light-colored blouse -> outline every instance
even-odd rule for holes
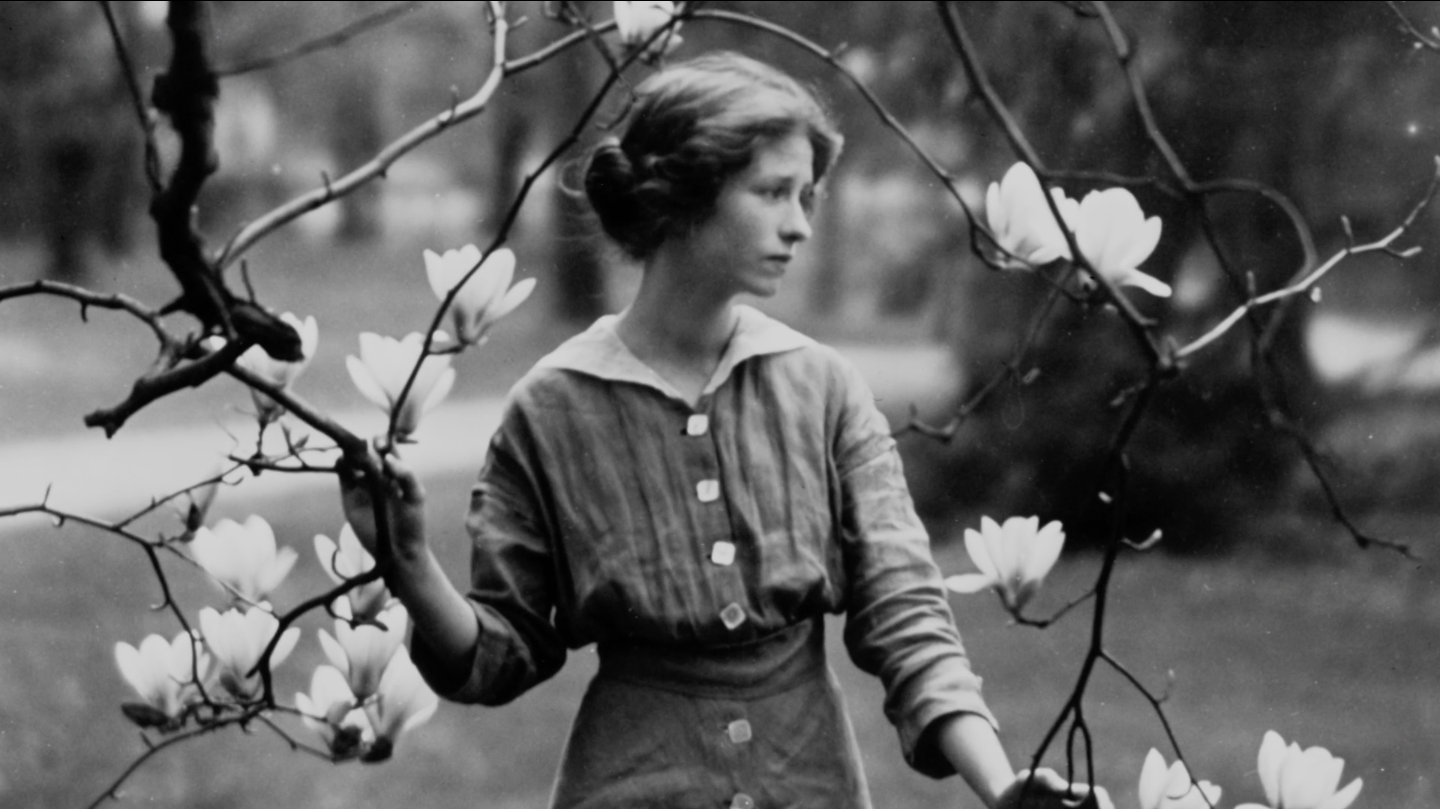
[[[923,730],[938,718],[959,712],[976,712],[994,724],[965,656],[925,532],[912,506],[895,443],[866,383],[843,356],[749,307],[740,306],[737,326],[718,366],[694,407],[629,351],[615,332],[615,316],[606,316],[543,359],[514,387],[472,497],[467,527],[473,542],[471,601],[479,624],[480,639],[468,672],[442,671],[417,637],[413,654],[424,676],[449,700],[503,704],[556,673],[570,650],[594,643],[635,643],[674,648],[743,645],[832,612],[846,614],[844,642],[856,666],[881,678],[887,716],[897,729],[906,761],[935,778],[954,771]]]

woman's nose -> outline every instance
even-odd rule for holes
[[[802,204],[798,200],[787,207],[787,214],[781,225],[780,237],[788,243],[802,242],[809,239],[813,233],[807,215]]]

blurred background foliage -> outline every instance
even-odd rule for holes
[[[1390,228],[1421,193],[1440,145],[1440,55],[1415,48],[1384,3],[1115,3],[1116,14],[1139,43],[1139,64],[1159,121],[1197,180],[1236,176],[1266,182],[1291,196],[1312,224],[1322,257],[1343,246],[1342,214],[1362,239]],[[1033,275],[991,273],[970,255],[961,211],[853,92],[809,55],[746,28],[712,22],[687,25],[678,57],[728,47],[768,60],[816,84],[836,109],[847,137],[846,154],[830,183],[812,248],[777,307],[784,317],[826,338],[944,343],[954,355],[954,382],[944,395],[962,399],[1002,368],[1048,287]],[[89,2],[11,2],[0,11],[0,241],[30,249],[35,272],[112,289],[124,284],[119,256],[151,252],[137,130],[98,7]],[[266,70],[224,77],[217,126],[221,168],[205,189],[198,217],[213,246],[259,213],[358,164],[391,139],[474,90],[491,60],[484,12],[475,3],[422,3],[394,23],[339,48]],[[1337,451],[1330,471],[1359,518],[1382,509],[1428,510],[1440,467],[1435,398],[1440,277],[1434,271],[1435,209],[1413,231],[1426,253],[1404,264],[1378,258],[1349,263],[1324,284],[1324,301],[1294,306],[1275,350],[1299,422]],[[1145,370],[1117,319],[1108,312],[1061,305],[1024,365],[1040,372],[1031,385],[1005,387],[946,444],[906,439],[915,493],[932,525],[968,516],[977,507],[1063,519],[1083,541],[1092,511],[1089,485],[1120,413],[1106,404]],[[1326,508],[1290,439],[1271,429],[1250,377],[1246,341],[1236,333],[1165,391],[1134,445],[1135,531],[1164,526],[1172,549],[1215,550],[1262,538],[1283,541],[1297,514]],[[431,142],[366,190],[301,219],[282,237],[301,251],[358,256],[487,241],[527,172],[562,135],[604,74],[597,52],[584,46],[509,81],[483,118]],[[992,80],[1050,167],[1164,176],[1099,23],[1066,3],[973,3],[962,6]],[[830,47],[844,44],[843,59],[959,181],[974,204],[1015,157],[968,85],[930,3],[715,2],[707,6],[757,12]],[[541,179],[513,236],[525,271],[541,276],[545,315],[568,329],[621,306],[636,276],[596,239],[582,209],[563,189],[576,179],[572,165]],[[1191,339],[1244,298],[1244,290],[1226,279],[1182,203],[1141,188],[1142,207],[1165,220],[1162,241],[1146,270],[1176,286],[1174,299],[1136,301],[1179,341]],[[323,34],[390,4],[347,2],[218,2],[214,17],[213,58],[223,70]],[[1257,198],[1230,194],[1211,202],[1228,257],[1264,291],[1294,273],[1302,252],[1283,215]],[[154,75],[167,57],[162,3],[114,3],[143,72]],[[512,3],[512,54],[523,54],[564,32],[540,2]],[[1440,17],[1440,3],[1400,4],[1423,28]],[[306,271],[292,265],[266,266],[254,258],[257,279]],[[920,415],[943,422],[947,403],[930,401]],[[596,20],[609,18],[609,3],[580,3]],[[5,280],[24,280],[23,262],[6,261]],[[886,402],[898,427],[909,415],[894,397]]]

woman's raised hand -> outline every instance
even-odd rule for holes
[[[413,560],[423,555],[426,549],[425,528],[424,490],[412,471],[396,457],[387,454],[379,462],[384,476],[379,483],[386,495],[384,508],[389,528],[390,547],[382,550],[372,497],[373,487],[366,470],[344,459],[337,465],[343,508],[347,519],[362,544],[377,560],[391,558],[397,561]]]
[[[1010,785],[1002,791],[996,802],[995,809],[1115,809],[1105,788],[1098,787],[1092,790],[1089,785],[1068,782],[1052,769],[1040,767],[1031,779],[1029,770],[1020,771]]]

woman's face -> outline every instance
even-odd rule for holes
[[[687,282],[727,298],[743,292],[766,297],[774,294],[800,244],[812,235],[808,219],[813,205],[814,191],[812,147],[803,133],[795,133],[758,146],[750,164],[726,182],[718,196],[714,211],[696,227],[676,237]]]

